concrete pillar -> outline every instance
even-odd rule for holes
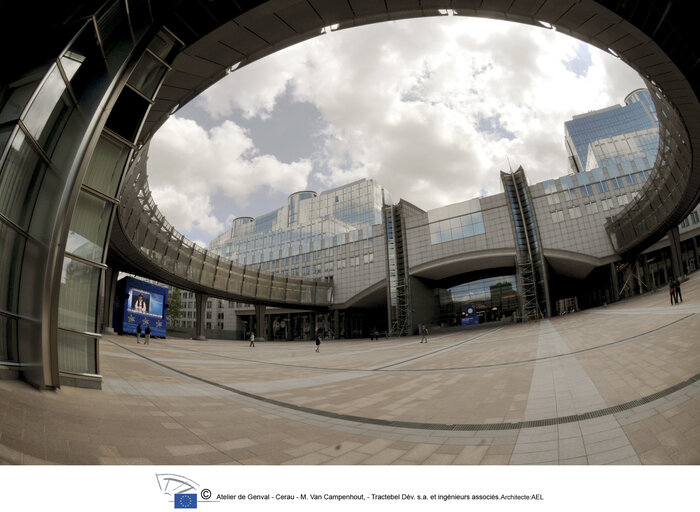
[[[617,301],[621,298],[619,297],[620,293],[618,282],[617,272],[615,263],[610,263],[610,273],[612,293],[613,297],[612,296],[612,301]]]
[[[693,247],[694,268],[697,269],[700,267],[700,261],[698,258],[698,246],[696,237],[692,237]]]
[[[274,339],[273,326],[273,320],[272,315],[265,315],[265,333],[266,339],[272,340]]]
[[[266,338],[265,325],[266,327],[265,318],[266,305],[255,305],[255,314],[256,318],[255,327],[254,327],[256,339],[265,340]]]
[[[683,274],[683,270],[681,258],[681,251],[680,236],[678,227],[677,226],[667,232],[667,234],[671,251],[671,262],[672,274],[677,278]]]
[[[339,310],[334,310],[333,315],[333,339],[339,339],[340,323],[340,314]]]
[[[644,281],[642,277],[639,258],[637,258],[635,262],[635,273],[637,277],[638,285],[638,292],[640,295],[645,292],[644,291]]]
[[[204,333],[205,323],[205,316],[206,306],[208,295],[201,293],[195,293],[196,314],[195,337],[192,339],[199,340],[205,340],[207,339]]]
[[[105,287],[104,298],[103,321],[104,327],[103,334],[112,335],[116,334],[113,328],[113,313],[117,282],[119,271],[116,269],[109,268],[105,270]]]
[[[648,256],[645,254],[643,257],[643,261],[644,273],[647,284],[650,288],[651,291],[656,291],[656,287],[655,278],[653,273],[650,268],[648,260]]]
[[[286,329],[285,333],[286,341],[292,341],[292,331],[291,314],[287,313],[286,324]]]

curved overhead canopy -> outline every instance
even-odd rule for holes
[[[236,69],[281,49],[332,30],[397,19],[450,14],[493,18],[529,24],[543,29],[553,28],[616,55],[648,80],[663,110],[677,117],[668,123],[670,136],[663,139],[662,145],[670,147],[672,153],[685,152],[677,157],[671,157],[662,146],[657,166],[663,169],[640,198],[612,221],[608,228],[617,251],[623,255],[637,252],[653,243],[690,213],[700,198],[700,151],[692,151],[692,147],[700,147],[700,106],[698,102],[698,70],[696,64],[700,55],[688,6],[654,1],[626,2],[579,0],[516,1],[476,0],[427,1],[411,0],[376,2],[354,0],[271,0],[264,2],[250,2],[238,9],[234,3],[182,1],[172,13],[163,12],[164,24],[185,44],[164,81],[145,122],[138,143],[145,144],[170,115],[210,86]],[[668,169],[681,168],[672,178]],[[678,186],[671,192],[670,179]],[[664,204],[663,212],[659,211],[658,204]]]

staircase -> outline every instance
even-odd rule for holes
[[[541,319],[550,314],[549,297],[545,262],[542,256],[533,208],[524,171],[520,166],[515,172],[509,173],[501,172],[501,178],[511,210],[516,246],[516,268],[522,320]]]

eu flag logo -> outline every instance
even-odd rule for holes
[[[174,508],[181,508],[188,509],[197,508],[197,494],[186,494],[174,494]]]

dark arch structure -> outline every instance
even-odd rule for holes
[[[633,254],[654,243],[691,211],[700,198],[700,107],[698,100],[698,45],[690,3],[649,0],[271,0],[132,0],[37,2],[28,0],[5,8],[0,27],[0,43],[8,54],[0,81],[0,313],[0,363],[37,387],[59,387],[62,375],[88,376],[99,374],[99,318],[110,238],[135,240],[123,208],[132,192],[138,197],[138,163],[150,138],[173,112],[230,72],[280,49],[333,30],[396,19],[447,14],[490,17],[555,29],[615,54],[648,80],[660,114],[661,140],[654,174],[637,200],[606,226],[616,249],[622,255]],[[137,250],[162,264],[186,267],[183,242],[175,253],[159,251],[178,237],[161,221],[149,247],[136,243]],[[201,286],[206,265],[206,254],[198,278]],[[257,300],[258,275],[255,293],[238,293]],[[218,270],[211,277],[214,286]]]

